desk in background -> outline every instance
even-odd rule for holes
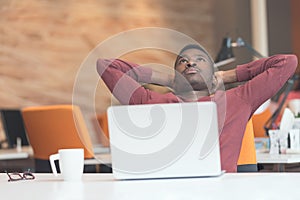
[[[84,174],[82,181],[74,182],[64,182],[60,176],[55,177],[51,174],[35,174],[37,179],[30,181],[7,182],[8,176],[2,173],[0,176],[0,191],[1,199],[20,199],[24,200],[45,199],[53,200],[58,199],[98,199],[113,200],[117,199],[144,200],[150,199],[163,200],[170,199],[174,200],[185,199],[194,200],[203,199],[241,199],[245,200],[262,199],[280,199],[284,198],[293,199],[299,199],[300,195],[299,184],[300,186],[300,173],[229,173],[218,177],[167,179],[136,180],[126,181],[116,181],[111,174]]]
[[[9,160],[24,159],[29,158],[29,156],[33,154],[31,152],[32,150],[28,148],[25,149],[23,149],[19,151],[16,149],[1,149],[0,152],[0,161],[3,160]]]
[[[257,163],[261,165],[266,169],[261,170],[264,171],[273,171],[280,172],[289,171],[300,172],[300,152],[295,151],[290,149],[287,149],[287,154],[269,154],[269,138],[255,138],[256,152]]]
[[[0,172],[3,172],[4,170],[13,171],[25,171],[29,169],[33,170],[34,172],[35,167],[32,148],[29,146],[25,146],[19,151],[16,149],[0,149]],[[102,164],[110,166],[111,164],[111,157],[108,148],[102,148],[98,146],[94,149],[95,154],[95,158],[93,159],[86,159],[84,162],[85,165],[102,165]]]
[[[29,169],[34,169],[34,160],[31,155],[33,155],[31,147],[27,146],[29,147],[24,147],[20,150],[19,151],[16,149],[0,149],[0,171],[3,172],[4,170],[13,171],[25,171]]]
[[[34,163],[32,149],[29,147],[23,147],[21,152],[19,152],[15,149],[0,149],[0,170],[9,169],[16,169],[14,170],[20,169],[25,170],[29,168],[34,170]],[[294,164],[299,165],[298,169],[300,172],[300,154],[286,154],[272,155],[268,153],[261,153],[257,152],[257,163],[265,165],[272,165],[273,167],[272,171],[276,171],[283,172],[286,170],[285,167],[287,165]],[[84,161],[85,165],[98,165],[102,164],[107,165],[111,165],[111,156],[107,148],[103,148],[97,147],[97,150],[95,150],[95,159],[88,159]]]
[[[284,172],[285,170],[285,166],[291,164],[295,164],[299,165],[299,171],[300,169],[300,154],[277,154],[261,153],[258,152],[256,156],[257,156],[257,163],[260,164],[272,164],[273,166],[273,171]]]

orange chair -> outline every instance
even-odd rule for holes
[[[33,150],[34,156],[36,163],[36,172],[49,172],[50,167],[48,159],[50,155],[58,152],[58,149],[65,148],[83,148],[85,159],[94,157],[92,144],[81,112],[79,107],[71,105],[52,105],[50,106],[41,106],[29,107],[22,109],[22,114],[28,138]],[[48,164],[40,164],[46,162]]]
[[[253,121],[253,126],[254,136],[257,137],[267,137],[264,127],[264,126],[267,121],[272,115],[272,113],[270,109],[268,108],[261,113],[253,115],[252,119]]]
[[[240,172],[254,172],[258,171],[257,167],[256,152],[254,139],[253,126],[252,120],[251,118],[247,124],[244,135],[241,148],[239,157],[237,165],[237,171]]]
[[[100,143],[105,147],[109,147],[109,138],[108,121],[107,114],[105,111],[105,113],[97,115],[97,119],[98,123],[101,128],[103,134],[100,134]]]

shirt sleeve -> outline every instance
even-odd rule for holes
[[[268,58],[264,58],[259,60],[253,61],[249,63],[237,66],[237,81],[247,81],[245,84],[237,88],[236,93],[239,96],[251,105],[253,112],[264,102],[275,95],[282,87],[286,82],[294,73],[297,66],[297,57],[294,55],[276,55]]]
[[[124,61],[119,59],[99,59],[97,62],[97,70],[102,79],[105,83],[113,95],[119,100],[121,104],[143,104],[148,102],[153,98],[158,98],[161,94],[151,91],[142,87],[141,83],[151,83],[152,69],[150,68],[142,67],[137,64],[129,62]]]

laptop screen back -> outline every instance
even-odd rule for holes
[[[197,102],[195,103],[156,104],[121,106],[113,106],[108,109],[108,118],[110,137],[110,143],[112,158],[112,163],[113,173],[117,179],[161,178],[168,177],[184,177],[207,176],[213,176],[221,174],[217,118],[216,106],[214,102]]]

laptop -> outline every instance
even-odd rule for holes
[[[21,145],[24,146],[28,146],[29,144],[27,137],[26,130],[24,124],[22,115],[20,110],[16,109],[4,109],[0,110],[0,116],[2,124],[5,134],[7,143],[9,148],[15,148],[17,144],[17,139],[20,138],[21,140]]]
[[[108,121],[110,137],[110,143],[113,175],[117,179],[146,179],[169,178],[201,177],[218,176],[222,174],[220,158],[217,116],[216,104],[213,102],[195,102],[191,103],[152,104],[136,105],[130,105],[112,106],[108,108]]]

